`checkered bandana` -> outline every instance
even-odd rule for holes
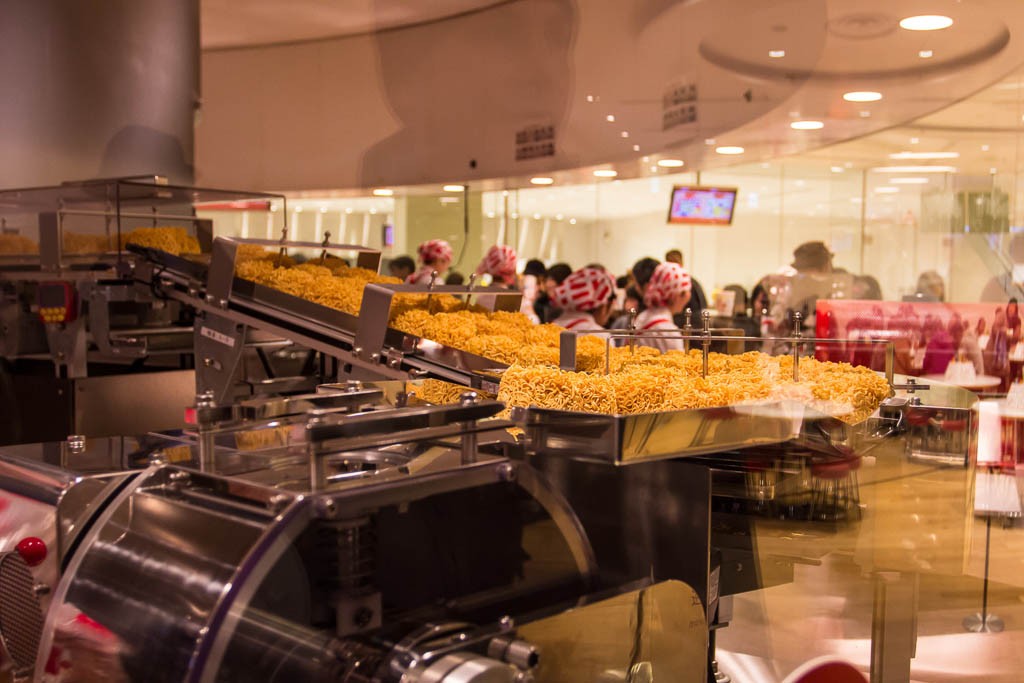
[[[435,262],[439,259],[444,259],[450,262],[453,255],[452,249],[448,242],[439,239],[435,239],[422,243],[418,248],[418,254],[421,261],[425,264],[431,264]]]
[[[604,271],[593,268],[584,268],[569,275],[563,283],[556,288],[554,295],[554,304],[564,310],[591,311],[608,301],[614,292],[615,281]]]
[[[691,290],[691,279],[687,270],[678,264],[666,262],[658,265],[654,271],[644,293],[644,302],[649,307],[657,307],[666,306],[672,297],[687,292]]]

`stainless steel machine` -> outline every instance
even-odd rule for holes
[[[568,504],[557,477],[527,459],[505,430],[513,423],[494,419],[502,404],[468,395],[455,407],[401,406],[403,387],[350,385],[316,394],[220,405],[205,400],[194,409],[194,430],[127,440],[100,439],[5,449],[0,457],[0,501],[6,508],[0,539],[9,551],[0,556],[0,637],[15,678],[38,680],[226,681],[230,680],[419,681],[703,680],[708,634],[701,598],[686,585],[652,573],[631,552],[633,567],[601,566],[592,540],[609,532],[589,530]],[[622,646],[608,647],[610,633]]]
[[[190,259],[153,248],[131,248],[118,256],[118,287],[195,313],[190,332],[195,368],[187,426],[139,437],[83,438],[0,449],[0,634],[8,672],[18,680],[232,681],[239,680],[433,683],[539,681],[705,681],[715,628],[729,621],[725,595],[791,579],[793,559],[781,558],[775,575],[758,574],[754,541],[738,532],[726,539],[712,520],[716,497],[745,501],[744,513],[785,510],[836,523],[859,515],[854,477],[815,478],[814,466],[849,460],[883,438],[907,438],[914,401],[901,394],[885,404],[877,417],[855,428],[792,401],[624,416],[519,408],[506,421],[495,417],[504,407],[473,392],[496,392],[503,365],[389,328],[389,307],[396,292],[494,294],[499,306],[517,307],[514,292],[481,287],[366,285],[358,318],[235,277],[240,240],[216,238],[206,254]],[[289,396],[265,397],[241,391],[245,349],[266,340],[283,340],[318,353],[317,370],[301,380],[274,383]],[[460,403],[448,406],[409,404],[407,380],[439,378],[468,388]],[[357,246],[247,240],[282,248],[348,249],[373,269],[380,256]],[[965,458],[973,424],[966,423],[967,438],[929,445]],[[573,339],[563,342],[562,364],[572,368]],[[709,348],[711,334],[687,332],[693,343]],[[794,354],[815,340],[790,339]]]

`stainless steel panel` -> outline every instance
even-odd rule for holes
[[[184,409],[195,401],[195,375],[193,370],[174,371],[91,377],[78,379],[75,384],[74,408],[76,432],[88,436],[111,436],[181,429],[184,425]]]
[[[814,412],[795,402],[772,402],[758,405],[673,411],[633,415],[609,415],[530,408],[513,410],[513,419],[525,429],[527,450],[537,454],[560,455],[621,465],[666,458],[703,454],[756,445],[783,443],[799,436],[807,421],[834,419]]]

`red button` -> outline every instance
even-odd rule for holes
[[[16,547],[17,551],[28,566],[34,567],[40,564],[46,559],[48,552],[47,546],[43,540],[37,537],[26,537],[19,542]]]

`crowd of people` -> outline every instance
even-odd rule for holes
[[[749,293],[741,284],[729,284],[716,293],[716,301],[709,301],[703,286],[686,269],[682,252],[671,248],[661,261],[652,257],[641,258],[625,273],[617,276],[596,262],[577,269],[564,262],[547,266],[538,259],[528,260],[520,272],[517,253],[507,245],[492,245],[474,271],[473,280],[522,291],[522,312],[538,323],[552,323],[578,331],[631,330],[653,332],[637,341],[664,350],[684,348],[679,333],[688,325],[700,331],[703,311],[712,311],[714,327],[740,330],[744,337],[785,337],[792,334],[793,313],[801,312],[806,330],[814,332],[816,302],[821,299],[883,300],[878,280],[869,275],[854,274],[833,265],[833,255],[822,241],[810,241],[796,247],[791,263],[761,278]],[[877,305],[849,322],[846,330],[831,330],[836,337],[849,336],[864,339],[871,335],[900,336],[901,371],[939,373],[955,355],[975,363],[978,373],[1003,375],[1021,338],[1021,321],[1016,300],[996,310],[991,323],[983,316],[973,326],[956,313],[949,319],[929,315],[917,316],[910,302],[942,302],[946,299],[943,278],[933,270],[920,274],[914,294],[902,298],[908,304],[886,319]],[[452,269],[453,250],[446,241],[434,239],[419,245],[417,262],[407,255],[390,260],[389,272],[409,284],[464,284],[467,278]],[[869,366],[878,365],[877,351],[852,344],[843,359]]]

